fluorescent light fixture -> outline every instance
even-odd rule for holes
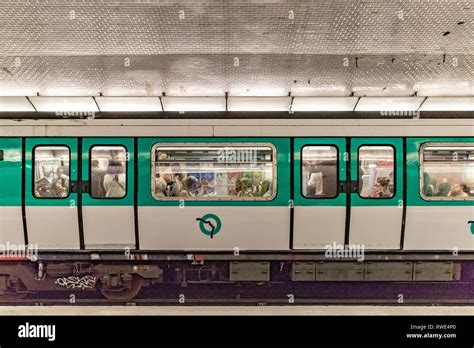
[[[225,97],[161,97],[164,111],[191,112],[206,111],[226,111],[226,104]]]
[[[284,111],[288,112],[291,102],[291,97],[228,97],[228,110],[231,111]]]
[[[474,97],[428,97],[421,107],[419,111],[474,111]]]
[[[417,111],[424,99],[423,97],[361,97],[356,107],[355,111],[375,111],[379,112],[388,111]]]
[[[96,101],[99,107],[100,111],[105,112],[161,112],[162,109],[160,101],[158,97],[95,97]]]
[[[304,112],[339,111],[353,111],[358,99],[357,97],[295,97],[292,106],[292,112]]]
[[[448,81],[438,80],[440,81],[425,82],[421,82],[414,85],[413,88],[417,93],[418,96],[436,97],[446,97],[451,96],[455,97],[468,96],[472,96],[474,89],[474,83],[470,81]]]
[[[0,97],[0,112],[34,112],[35,110],[34,108],[29,101],[28,101],[26,97]]]
[[[91,97],[29,97],[30,100],[39,112],[98,112],[99,110],[93,98]]]

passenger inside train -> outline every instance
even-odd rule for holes
[[[223,149],[206,148],[172,149],[166,148],[166,150],[157,149],[155,160],[154,195],[156,199],[162,199],[167,197],[212,199],[221,198],[239,199],[254,198],[268,199],[272,198],[274,169],[272,162],[271,148],[251,150],[258,154],[256,158],[249,162],[248,157],[238,156],[231,160],[223,159]],[[226,148],[226,153],[238,154],[239,149],[233,150]]]
[[[66,198],[69,194],[69,185],[70,181],[69,174],[69,151],[66,147],[56,146],[40,146],[35,149],[34,156],[35,154],[34,189],[34,196],[38,198]]]
[[[304,146],[302,153],[302,192],[305,197],[312,198],[329,198],[337,196],[338,180],[338,176],[337,149],[333,146]]]
[[[462,148],[447,146],[428,146],[423,151],[423,161],[422,165],[423,175],[423,195],[428,199],[465,199],[474,196],[474,168],[471,162],[473,157],[470,151]]]
[[[126,157],[126,150],[124,147],[116,146],[94,146],[91,151],[90,185],[90,193],[93,198],[120,198],[126,196],[126,179],[127,173],[126,168],[127,164]]]

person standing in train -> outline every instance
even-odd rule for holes
[[[92,197],[105,197],[106,195],[105,189],[104,186],[104,179],[106,172],[105,170],[101,169],[100,169],[98,160],[92,160],[91,163],[91,193]]]
[[[124,167],[121,161],[114,160],[110,160],[109,165],[107,172],[109,173],[104,176],[104,187],[106,194],[105,196],[108,198],[117,198],[124,197],[126,192],[126,176],[124,172]]]

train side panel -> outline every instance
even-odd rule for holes
[[[23,249],[25,244],[23,229],[22,210],[22,192],[22,142],[21,138],[0,138],[0,244],[5,248],[9,249],[18,248]]]
[[[466,193],[457,195],[447,192],[456,184],[474,181],[474,154],[474,138],[408,138],[407,143],[407,189],[408,195],[404,250],[457,251],[474,251],[474,231],[471,227],[474,216],[474,200]],[[468,187],[465,191],[472,190]]]
[[[150,139],[139,139],[139,166],[140,170],[138,207],[140,246],[141,250],[210,250],[214,251],[245,250],[289,250],[290,238],[290,201],[290,182],[289,163],[290,143],[289,139],[263,138],[197,138],[193,139],[171,138]],[[275,197],[263,200],[249,198],[244,200],[236,199],[232,200],[224,199],[190,200],[186,199],[160,200],[153,196],[148,183],[153,182],[158,177],[152,177],[151,158],[153,149],[156,144],[198,145],[241,144],[245,146],[272,146],[274,150],[274,165],[276,185]],[[238,167],[235,172],[228,175],[246,175],[246,172],[237,174]]]

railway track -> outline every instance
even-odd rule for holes
[[[174,306],[178,305],[187,306],[207,306],[211,305],[220,306],[224,305],[235,306],[254,306],[277,305],[288,306],[289,302],[281,299],[217,299],[213,300],[193,299],[188,299],[185,303],[181,304],[171,297],[167,299],[137,299],[126,302],[113,301],[105,299],[78,299],[72,304],[68,301],[64,299],[25,299],[18,301],[0,302],[0,306],[97,306]],[[363,300],[347,299],[343,300],[337,299],[298,299],[290,305],[360,305],[360,306],[369,305],[401,306],[408,305],[444,306],[449,305],[474,306],[474,299],[468,300],[459,300],[455,299],[447,300],[420,299],[414,300],[408,300],[401,304],[385,301],[378,299],[367,299]]]
[[[190,284],[186,287],[174,285],[161,288],[145,288],[135,299],[125,299],[121,300],[104,298],[99,291],[85,291],[57,292],[51,291],[39,293],[29,293],[23,298],[0,300],[0,306],[20,305],[33,306],[93,306],[97,305],[116,306],[160,306],[215,305],[244,306],[273,305],[384,305],[394,306],[415,305],[474,305],[474,300],[472,284],[468,283],[457,284],[455,290],[451,287],[443,286],[433,287],[427,286],[423,295],[410,288],[408,284],[402,284],[385,291],[382,283],[377,291],[370,292],[377,297],[363,292],[364,288],[361,284],[340,284],[341,289],[340,293],[330,293],[323,286],[312,286],[286,287],[282,284],[270,286],[264,285],[242,284],[238,287],[227,286],[223,285],[213,287],[202,284]],[[351,298],[346,294],[352,294]]]

